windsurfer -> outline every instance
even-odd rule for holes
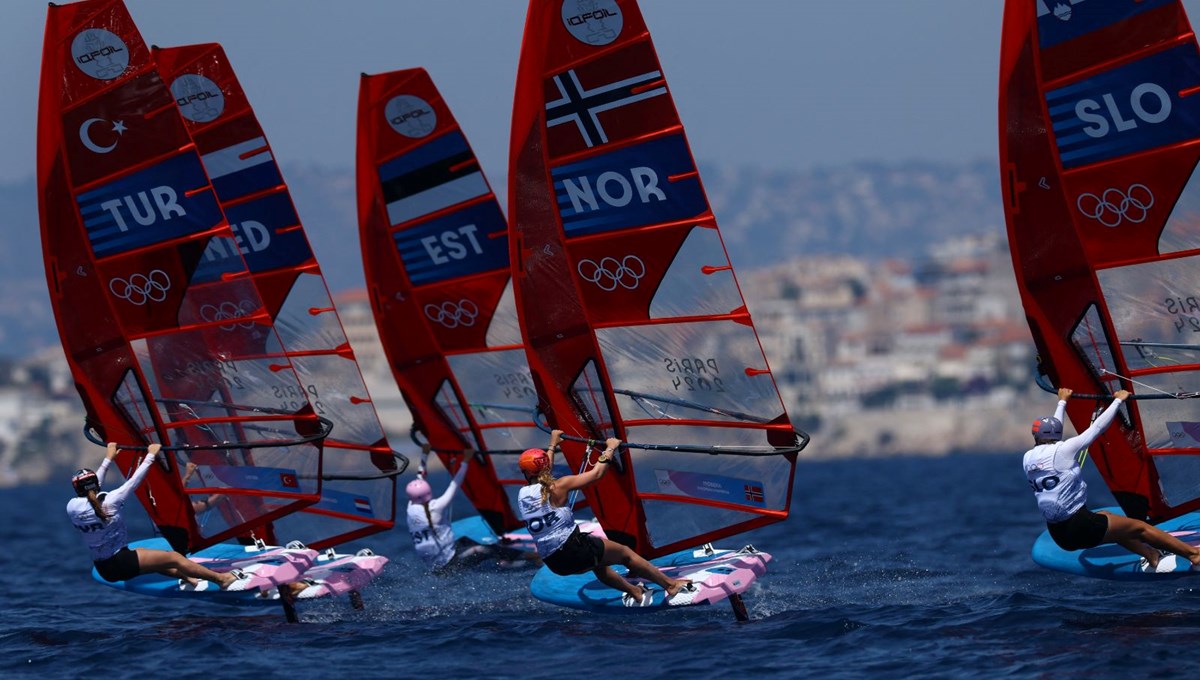
[[[555,479],[551,474],[553,454],[561,438],[562,430],[554,430],[547,450],[529,449],[520,455],[519,465],[529,485],[522,487],[518,494],[518,508],[545,564],[553,573],[563,576],[583,573],[590,569],[601,583],[624,593],[622,600],[626,606],[646,606],[652,602],[652,595],[648,589],[635,586],[615,572],[610,565],[621,564],[632,574],[659,585],[669,599],[689,585],[691,581],[670,578],[649,562],[626,546],[582,532],[576,525],[568,499],[569,491],[584,488],[600,480],[607,470],[621,443],[618,438],[608,438],[605,449],[591,469],[583,473]]]
[[[1163,551],[1173,553],[1190,561],[1193,567],[1200,567],[1200,550],[1186,544],[1167,533],[1145,522],[1104,511],[1092,512],[1086,506],[1086,484],[1082,478],[1078,454],[1089,446],[1114,420],[1122,402],[1130,396],[1127,390],[1115,391],[1113,402],[1091,424],[1083,433],[1064,441],[1062,437],[1065,408],[1073,390],[1061,387],[1058,391],[1059,401],[1054,415],[1041,418],[1033,423],[1035,446],[1024,454],[1023,465],[1052,538],[1058,546],[1067,551],[1082,550],[1106,543],[1115,543],[1144,558],[1146,571],[1156,571]]]
[[[226,498],[224,494],[209,494],[202,498],[191,500],[191,505],[194,513],[206,512],[213,508]],[[188,462],[185,467],[185,474],[182,479],[182,483],[185,487],[192,476],[197,473],[198,467],[196,463],[192,462]]]
[[[102,481],[119,451],[117,443],[108,443],[105,459],[96,472],[81,468],[71,479],[77,496],[67,503],[67,513],[73,525],[81,532],[99,575],[109,582],[124,581],[145,573],[159,573],[191,581],[202,579],[218,584],[223,590],[243,590],[245,583],[240,572],[218,573],[204,567],[175,552],[143,548],[129,550],[127,527],[121,512],[125,502],[144,479],[161,448],[161,444],[151,444],[141,463],[125,483],[112,492],[101,492]]]
[[[467,452],[445,491],[436,500],[432,495],[432,489],[426,478],[427,470],[426,465],[431,448],[424,445],[416,478],[407,484],[406,490],[409,500],[406,514],[408,527],[417,553],[434,573],[446,573],[494,560],[497,566],[504,567],[526,559],[526,554],[508,547],[483,545],[465,537],[456,540],[450,520],[450,506],[466,474],[472,452]]]

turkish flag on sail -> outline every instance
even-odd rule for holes
[[[64,114],[63,131],[72,181],[77,190],[90,183],[175,151],[191,142],[173,99],[156,72],[150,71]]]

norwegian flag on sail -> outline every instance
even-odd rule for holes
[[[677,125],[679,120],[651,43],[645,41],[635,43],[606,56],[554,75],[544,81],[544,94],[546,102],[547,144],[551,159],[612,142],[632,139]]]
[[[745,497],[746,500],[756,503],[761,503],[764,501],[763,488],[759,485],[752,485],[748,484],[744,485]]]

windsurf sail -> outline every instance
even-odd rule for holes
[[[334,422],[334,430],[325,440],[320,501],[276,522],[276,532],[288,540],[298,540],[318,550],[394,526],[396,479],[406,461],[390,448],[350,345],[271,148],[222,47],[213,43],[152,50],[152,55],[190,132],[234,238],[209,241],[199,266],[217,277],[229,266],[246,267],[276,331],[280,355],[298,374],[300,391],[274,389],[272,407],[295,410],[310,404],[317,415]],[[235,332],[250,307],[237,299],[207,309],[225,332]],[[196,498],[220,492],[218,475],[202,464],[190,478],[186,490]],[[230,513],[208,510],[202,518],[220,522]],[[269,352],[265,342],[260,351]]]
[[[307,402],[283,406],[276,394],[303,390],[240,255],[217,268],[205,265],[205,253],[235,241],[176,105],[122,1],[91,0],[49,7],[39,96],[38,169],[42,243],[50,295],[64,349],[95,438],[133,447],[159,441],[169,453],[136,492],[155,524],[175,549],[188,552],[247,532],[274,543],[270,521],[320,501],[323,440],[332,422],[318,416]],[[208,464],[233,510],[229,521],[210,530],[198,523],[182,482],[186,461]],[[235,321],[209,313],[230,302],[245,312]],[[135,464],[136,451],[125,451],[116,461],[126,471]]]
[[[1200,232],[1195,228],[1200,208],[1200,95],[1200,54],[1182,5],[1178,0],[1122,2],[1115,0],[1007,0],[1004,16],[999,98],[1001,174],[1010,243],[1020,294],[1048,381],[1103,400],[1122,387],[1136,393],[1112,427],[1091,447],[1090,456],[1126,514],[1159,521],[1200,508],[1200,423],[1195,399],[1200,393]],[[1080,431],[1087,426],[1097,401],[1077,398],[1069,401],[1067,413]]]
[[[360,234],[365,272],[376,324],[393,373],[421,434],[449,467],[448,456],[471,449],[480,453],[464,479],[464,493],[497,536],[522,524],[512,510],[517,487],[524,484],[515,456],[526,448],[545,445],[546,437],[531,420],[537,403],[517,322],[510,280],[507,224],[495,196],[462,131],[428,74],[418,68],[361,77],[357,150]]]
[[[742,296],[640,10],[632,0],[533,0],[529,6],[516,85],[510,163],[510,223],[515,299],[534,381],[549,421],[576,441],[563,445],[571,468],[580,469],[590,448],[578,442],[616,436],[629,443],[622,465],[585,493],[607,535],[650,558],[784,520],[788,516],[796,457],[809,439],[790,424]]]

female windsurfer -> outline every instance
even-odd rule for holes
[[[1072,396],[1072,389],[1060,388],[1058,392],[1059,401],[1054,415],[1041,418],[1033,423],[1035,446],[1024,454],[1023,465],[1052,538],[1059,547],[1068,551],[1082,550],[1106,543],[1115,543],[1145,559],[1145,571],[1156,571],[1163,551],[1173,553],[1190,561],[1193,567],[1200,567],[1200,550],[1143,521],[1103,511],[1093,512],[1086,507],[1086,484],[1083,480],[1078,459],[1079,452],[1085,449],[1113,422],[1122,402],[1131,394],[1125,390],[1115,391],[1113,402],[1091,424],[1084,432],[1062,442],[1063,418],[1067,401]]]
[[[477,565],[495,559],[497,566],[508,566],[525,558],[525,553],[497,545],[481,545],[466,537],[456,539],[451,525],[449,509],[466,473],[472,452],[467,452],[447,488],[439,498],[433,498],[432,489],[426,480],[427,470],[426,465],[431,448],[424,445],[416,478],[407,484],[406,491],[409,501],[406,514],[408,527],[417,553],[434,573],[444,573]]]
[[[245,583],[239,572],[219,573],[206,568],[175,552],[143,548],[129,549],[127,528],[121,512],[126,500],[142,482],[161,448],[161,444],[151,444],[141,463],[125,483],[112,492],[101,492],[102,481],[119,450],[116,443],[108,443],[106,458],[96,472],[83,468],[74,474],[71,481],[77,496],[68,502],[66,509],[71,522],[81,533],[100,576],[110,582],[127,580],[145,573],[160,573],[187,580],[203,579],[218,584],[223,590],[243,590]]]
[[[623,593],[622,602],[629,607],[646,606],[652,602],[652,593],[644,587],[636,587],[614,571],[610,565],[622,564],[630,573],[659,585],[669,599],[690,585],[690,581],[669,578],[656,567],[626,546],[582,532],[575,524],[568,497],[570,491],[587,487],[602,478],[622,441],[613,437],[606,441],[606,448],[589,471],[556,479],[551,474],[553,453],[561,438],[562,430],[554,430],[547,450],[529,449],[520,455],[519,466],[529,483],[518,492],[519,515],[525,522],[545,565],[554,573],[563,576],[578,574],[591,570],[600,582]]]

